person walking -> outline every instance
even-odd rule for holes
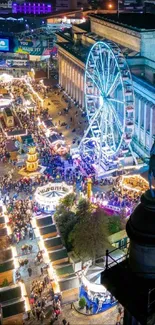
[[[29,277],[31,277],[32,273],[32,268],[29,266],[27,270],[28,270]]]
[[[66,319],[63,319],[62,322],[63,325],[67,325],[67,323]]]
[[[41,277],[44,273],[43,267],[42,266],[40,270],[41,272]]]

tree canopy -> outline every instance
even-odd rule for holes
[[[106,245],[107,239],[107,225],[101,213],[100,209],[94,209],[92,204],[86,199],[81,199],[77,207],[77,222],[73,230],[70,234],[69,238],[72,243],[75,253],[81,257],[88,257],[94,259],[104,253],[104,249]]]

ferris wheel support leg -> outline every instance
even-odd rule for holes
[[[137,164],[138,166],[138,163],[137,158],[136,158],[132,149],[131,144],[129,144],[129,149],[134,160],[136,166]]]
[[[101,109],[100,110],[96,112],[93,118],[90,122],[89,126],[86,131],[79,145],[79,148],[81,146],[82,142],[86,139],[89,132],[94,122],[99,114]]]

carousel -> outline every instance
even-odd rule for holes
[[[138,175],[124,175],[123,177],[122,175],[122,180],[120,185],[121,185],[122,192],[127,190],[130,191],[137,192],[139,194],[144,193],[147,189],[148,191],[149,185],[148,183],[142,176]]]
[[[48,183],[47,185],[40,187],[38,187],[35,193],[35,200],[41,210],[48,213],[49,212],[54,211],[60,200],[66,196],[67,195],[73,192],[73,186],[70,186],[65,183],[66,182],[62,182],[60,183]]]

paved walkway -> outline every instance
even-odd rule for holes
[[[29,261],[27,265],[20,267],[20,272],[22,280],[23,279],[26,286],[26,288],[28,296],[30,296],[30,292],[31,284],[33,280],[38,280],[40,277],[41,273],[40,269],[43,264],[36,264],[35,262],[35,258],[39,250],[37,239],[30,240],[28,237],[26,240],[22,240],[17,244],[16,245],[18,260],[23,260],[28,259],[28,261]],[[22,254],[21,247],[26,244],[34,246],[33,247],[32,249],[32,253],[24,254]],[[31,267],[32,271],[32,275],[33,276],[29,277],[27,269],[29,268],[27,267]]]
[[[73,309],[72,310],[70,305],[66,305],[63,307],[63,311],[58,321],[53,324],[57,325],[62,324],[62,319],[65,318],[70,324],[71,325],[116,325],[116,319],[118,312],[116,307],[104,313],[99,314],[94,316],[86,316],[79,313]]]

